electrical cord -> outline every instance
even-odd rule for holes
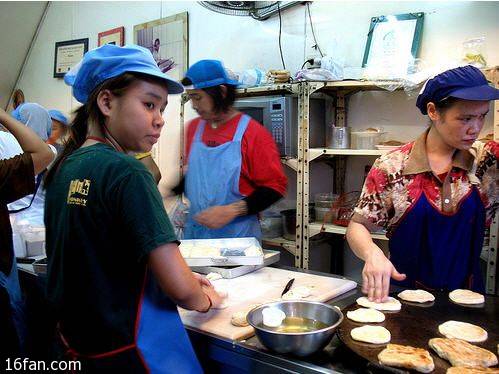
[[[285,64],[283,56],[282,48],[281,43],[281,36],[282,24],[281,13],[280,9],[279,2],[277,2],[277,6],[279,19],[279,45],[280,55],[283,67],[283,70],[286,70]]]
[[[322,58],[324,56],[317,41],[315,34],[312,20],[310,10],[310,6],[309,2],[306,3],[307,7],[310,25],[313,37],[315,44],[313,47],[313,48],[318,50]]]
[[[303,63],[303,64],[301,68],[302,71],[307,63],[311,65],[314,63],[314,59],[312,58],[307,60]]]

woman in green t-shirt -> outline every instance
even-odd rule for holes
[[[164,123],[162,115],[167,104],[168,94],[182,93],[182,86],[161,72],[149,51],[141,47],[132,45],[123,47],[105,45],[87,53],[75,69],[66,74],[64,81],[72,87],[74,97],[82,103],[70,127],[70,138],[46,178],[46,199],[45,220],[47,232],[48,280],[47,291],[56,313],[60,338],[69,353],[82,362],[84,371],[93,372],[104,370],[124,372],[201,372],[200,367],[177,311],[177,305],[187,309],[205,312],[221,303],[222,299],[207,280],[192,273],[181,256],[173,230],[164,208],[153,177],[141,163],[126,153],[148,152],[157,141]]]

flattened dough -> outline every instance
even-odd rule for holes
[[[401,309],[401,305],[400,301],[392,297],[388,297],[387,301],[383,303],[378,303],[369,301],[368,298],[363,296],[363,297],[358,298],[356,302],[361,306],[363,307],[370,308],[378,310],[394,311],[398,311]]]
[[[375,344],[383,344],[388,343],[391,339],[391,334],[386,328],[381,326],[376,326],[366,325],[364,326],[355,328],[351,330],[351,337],[355,340]]]
[[[418,289],[416,290],[405,290],[399,293],[398,296],[400,299],[411,302],[423,303],[430,302],[434,301],[435,299],[434,295],[424,290]]]
[[[464,340],[471,343],[476,342],[482,342],[486,340],[488,336],[487,331],[480,327],[479,326],[464,322],[450,320],[442,324],[438,327],[440,333],[448,338],[455,338]]]
[[[465,289],[457,289],[449,292],[449,297],[453,302],[463,304],[480,304],[484,303],[485,299],[484,300],[484,295]]]
[[[357,322],[364,323],[377,323],[385,321],[385,315],[381,312],[377,310],[370,308],[360,308],[353,311],[347,311],[347,318]]]

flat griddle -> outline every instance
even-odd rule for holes
[[[499,344],[499,297],[491,296],[486,296],[484,304],[466,306],[452,302],[448,297],[448,292],[433,292],[436,301],[422,304],[402,301],[402,309],[398,312],[383,311],[386,317],[385,321],[381,323],[371,323],[369,324],[383,326],[391,332],[391,343],[405,345],[427,349],[432,356],[435,364],[434,374],[444,373],[451,366],[447,361],[442,359],[429,347],[428,342],[433,337],[443,337],[438,331],[438,327],[441,323],[451,320],[466,322],[480,326],[488,332],[488,339],[481,343],[473,343],[492,352],[497,356],[497,344]],[[356,341],[351,338],[350,330],[366,324],[352,321],[345,316],[347,312],[361,307],[354,303],[342,310],[345,317],[338,331],[340,339],[354,352],[374,364],[379,365],[377,356],[386,345],[370,344]]]

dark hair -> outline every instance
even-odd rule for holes
[[[201,89],[206,92],[212,99],[214,104],[214,108],[213,109],[216,113],[227,112],[234,103],[236,98],[236,87],[232,85],[223,85],[226,89],[225,98],[223,92],[221,85],[210,87]],[[192,84],[192,82],[189,78],[185,77],[181,82],[184,86],[188,86]]]
[[[462,100],[454,97],[448,97],[438,102],[434,102],[434,104],[437,110],[440,114],[443,114],[449,109],[457,102]]]
[[[16,89],[13,94],[13,106],[15,110],[17,107],[25,102],[25,96],[22,90],[20,89]]]
[[[160,82],[164,85],[162,80],[138,73],[125,73],[115,77],[111,78],[98,85],[91,93],[86,103],[75,110],[73,119],[69,126],[69,135],[63,144],[64,148],[45,175],[44,183],[47,187],[52,181],[65,159],[82,146],[86,139],[90,122],[103,127],[105,122],[105,118],[97,105],[97,99],[100,92],[105,89],[109,90],[115,96],[120,97],[124,95],[129,87],[136,82],[142,80],[154,83]]]

